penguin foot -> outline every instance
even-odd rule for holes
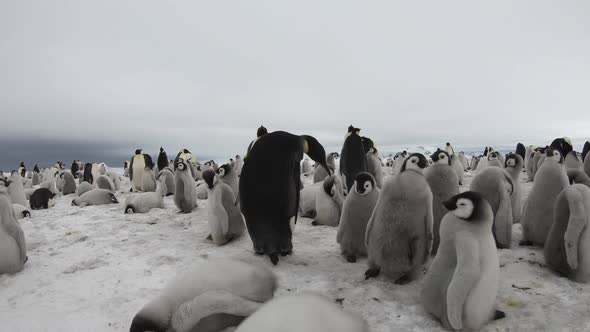
[[[369,280],[368,279],[377,277],[380,273],[380,268],[369,268],[365,273],[365,280]]]
[[[212,241],[212,236],[210,233],[206,238],[206,240],[208,240]]]
[[[533,246],[534,244],[530,241],[526,240],[524,240],[520,242],[519,245],[520,246]]]
[[[279,258],[278,253],[272,253],[270,254],[269,255],[270,261],[271,261],[273,265],[277,265],[279,260]]]
[[[497,320],[502,319],[506,317],[506,313],[502,311],[498,310],[495,310],[495,311],[494,315],[493,320]]]
[[[408,275],[404,275],[394,281],[394,284],[403,285],[404,285],[410,282],[411,280],[409,276]]]
[[[347,262],[351,263],[355,263],[357,259],[355,255],[347,255],[346,258]]]

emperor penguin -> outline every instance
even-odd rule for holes
[[[505,317],[504,313],[495,309],[495,304],[499,286],[499,260],[492,232],[493,213],[491,207],[485,199],[476,192],[468,191],[455,196],[444,204],[450,212],[446,214],[441,223],[439,249],[424,279],[423,288],[421,292],[421,301],[426,311],[436,317],[446,329],[459,330],[478,331],[491,320]]]
[[[268,134],[268,129],[261,125],[257,130],[257,138],[253,141],[250,144],[247,149],[246,157],[248,157],[249,154],[252,148],[259,138],[267,134]]]
[[[454,155],[450,155],[451,161],[451,166],[457,174],[458,184],[461,185],[463,184],[464,173],[464,169],[462,164],[459,159],[458,156],[453,154]]]
[[[243,161],[240,155],[236,155],[235,157],[234,168],[235,171],[238,176],[238,178],[241,174],[242,167],[243,165]]]
[[[46,188],[40,188],[35,190],[35,192],[31,195],[30,199],[30,203],[31,209],[36,210],[43,209],[47,209],[55,205],[55,200],[56,194]]]
[[[125,207],[124,214],[143,213],[148,213],[151,209],[156,208],[165,209],[163,197],[166,191],[165,186],[158,182],[157,185],[157,190],[152,192],[147,192],[135,193],[128,197],[125,202]]]
[[[338,190],[338,184],[336,181],[336,175],[331,175],[322,182],[322,190],[317,191],[315,209],[316,207],[316,215],[312,225],[338,226],[344,198]]]
[[[40,173],[39,169],[37,165],[35,165],[35,167],[33,171],[32,180],[32,185],[34,186],[38,185],[42,182],[41,179]]]
[[[31,216],[31,212],[28,209],[28,208],[19,204],[13,204],[13,208],[16,218],[19,219],[29,218]]]
[[[399,174],[386,181],[367,227],[365,241],[368,251],[368,269],[365,273],[366,279],[378,276],[382,270],[386,276],[394,279],[396,284],[404,284],[414,279],[420,272],[423,266],[427,261],[432,247],[433,237],[433,196],[423,172],[429,163],[421,153],[413,153],[405,161]]]
[[[577,282],[585,283],[590,281],[590,230],[590,188],[581,184],[574,184],[563,190],[557,197],[555,204],[554,220],[546,240],[544,250],[545,261],[550,268],[563,275]]]
[[[94,181],[96,181],[96,180],[100,174],[99,173],[99,165],[96,163],[92,163],[91,171]],[[58,169],[59,171],[59,168]]]
[[[22,177],[15,171],[13,171],[9,179],[10,181],[8,188],[8,193],[10,198],[13,203],[19,204],[24,206],[28,206],[28,205],[24,191],[24,185],[23,187]]]
[[[564,160],[562,154],[557,150],[549,148],[545,152],[547,157],[537,172],[533,186],[526,201],[521,219],[521,223],[523,227],[523,240],[520,245],[531,245],[544,246],[548,234],[553,223],[554,209],[556,199],[563,189],[569,186],[569,183],[565,168],[563,164]]]
[[[465,158],[465,153],[462,151],[460,151],[458,156],[459,160],[461,163],[463,167],[464,171],[468,171],[469,169],[469,161],[468,163],[466,156]]]
[[[102,164],[99,164],[98,169],[98,173],[99,177],[101,175],[106,175],[107,171],[107,167],[104,163],[100,163]]]
[[[234,170],[230,164],[222,164],[216,172],[218,175],[219,180],[225,183],[231,188],[233,192],[235,197],[237,197],[239,192],[239,180],[237,174]],[[204,172],[203,177],[204,179]]]
[[[97,188],[104,189],[108,190],[115,194],[116,191],[114,185],[111,178],[105,175],[99,175],[97,179],[96,180],[96,184]]]
[[[132,191],[143,191],[143,177],[146,167],[151,170],[153,168],[153,164],[152,160],[150,156],[146,154],[142,154],[142,149],[137,149],[134,156],[132,158],[130,163],[129,172],[130,179],[132,183]]]
[[[76,184],[74,176],[70,172],[66,171],[59,176],[62,176],[64,181],[64,185],[62,191],[63,195],[66,195],[71,194],[76,192]]]
[[[179,159],[175,164],[176,171],[175,174],[175,192],[174,199],[175,205],[179,208],[181,213],[191,213],[197,206],[197,191],[196,184],[190,172],[187,162],[181,159]]]
[[[106,174],[112,181],[114,185],[114,188],[116,191],[120,189],[121,183],[120,177],[118,173],[114,170],[108,170]]]
[[[145,192],[152,192],[156,191],[156,177],[154,171],[152,167],[146,166],[144,170],[143,176],[142,179],[142,190]]]
[[[433,196],[433,242],[431,255],[436,255],[439,244],[439,230],[441,221],[445,214],[448,212],[443,203],[459,193],[459,186],[456,172],[451,165],[451,158],[446,151],[439,149],[434,152],[431,157],[434,163],[423,171],[425,178],[428,183]]]
[[[344,202],[343,206],[337,234],[337,243],[340,244],[341,252],[348,262],[356,262],[357,256],[363,257],[367,256],[367,250],[364,238],[368,223],[378,199],[381,191],[376,185],[374,177],[369,172],[360,172],[355,178],[353,187],[348,194]]]
[[[533,170],[533,179],[534,181],[537,172],[541,164],[542,159],[544,159],[548,147],[540,148],[542,147],[538,148],[537,148],[533,156],[533,160],[532,164]]]
[[[583,170],[583,163],[578,155],[579,154],[575,151],[571,151],[565,156],[564,163],[566,170],[575,169]]]
[[[485,165],[484,163],[483,165],[481,161],[479,166],[478,164],[478,171],[480,171],[488,167],[493,167],[504,168],[504,166],[501,160],[500,159],[500,155],[498,152],[494,151],[493,152],[489,152],[487,158],[485,158]]]
[[[522,215],[523,204],[522,197],[522,190],[520,182],[520,174],[522,173],[523,165],[524,165],[523,158],[518,154],[511,153],[506,156],[505,165],[505,169],[512,178],[513,186],[513,192],[511,196],[511,201],[513,220],[514,223],[519,223]]]
[[[301,213],[301,217],[314,218],[316,215],[316,199],[318,195],[323,189],[323,181],[309,185],[300,190],[299,210]],[[344,186],[342,178],[338,175],[334,173],[334,182],[336,189],[339,193],[340,197],[346,197]]]
[[[167,167],[168,167],[169,163],[167,154],[164,150],[163,147],[160,147],[160,150],[157,161],[157,168],[158,172],[162,170]]]
[[[582,161],[585,162],[586,156],[590,150],[590,141],[586,141],[583,147],[582,154]]]
[[[220,180],[219,175],[212,170],[208,170],[203,173],[204,182],[205,180],[208,192],[207,205],[209,226],[211,233],[211,239],[215,245],[220,246],[225,244],[240,237],[244,231],[245,227],[243,217],[239,208],[236,204],[236,197],[231,187],[226,183]]]
[[[79,165],[77,161],[75,159],[72,163],[70,168],[71,172],[71,174],[75,177],[73,178],[77,178],[79,170]]]
[[[472,171],[476,171],[479,163],[481,159],[481,156],[473,156],[471,162],[470,166]]]
[[[222,259],[202,262],[179,274],[166,285],[159,295],[143,307],[134,317],[129,332],[160,331],[174,331],[178,332],[201,331],[224,331],[229,328],[239,325],[244,319],[257,310],[266,302],[271,300],[277,287],[276,276],[268,269],[236,260]]]
[[[89,183],[85,181],[83,181],[78,187],[76,190],[76,195],[79,196],[80,196],[86,192],[90,191],[90,190],[94,189],[93,186]]]
[[[375,184],[378,188],[382,188],[383,184],[384,177],[383,166],[381,159],[379,157],[378,150],[373,146],[366,152],[367,166],[367,171],[373,176],[375,180]]]
[[[492,232],[496,241],[497,247],[503,249],[511,247],[513,218],[513,211],[511,203],[511,199],[514,189],[514,184],[512,178],[504,169],[496,167],[488,167],[476,175],[472,181],[470,188],[471,191],[476,192],[484,198],[491,205],[493,216]]]
[[[23,178],[27,177],[26,176],[26,168],[24,162],[21,162],[18,170],[18,174]]]
[[[169,167],[165,167],[159,171],[158,178],[158,180],[165,184],[166,190],[165,196],[169,196],[174,195],[176,189],[175,186],[175,182],[174,175],[172,171]]]
[[[305,176],[309,176],[312,172],[313,169],[310,161],[309,158],[305,157],[302,162],[301,165],[301,173]]]
[[[124,170],[124,175],[125,177],[129,177],[129,172],[130,174],[129,167],[129,162],[127,161],[125,161],[123,166]]]
[[[531,183],[534,179],[533,172],[533,164],[534,152],[535,148],[533,145],[529,145],[526,150],[525,161],[525,168],[527,175],[527,181]]]
[[[370,332],[369,327],[365,320],[358,314],[345,312],[337,305],[330,300],[321,295],[310,292],[297,293],[299,294],[282,296],[272,300],[250,316],[234,332],[253,332],[270,331],[293,332],[324,332],[328,331],[349,332]]]
[[[407,153],[408,152],[404,151],[402,152],[398,152],[394,157],[394,163],[392,169],[392,175],[396,175],[400,173],[402,166],[404,163],[407,157]]]
[[[94,185],[94,178],[92,174],[92,164],[90,163],[85,163],[84,166],[83,177],[79,180],[84,181],[92,185],[93,183]]]
[[[25,239],[23,231],[17,221],[11,200],[5,188],[0,186],[0,274],[13,274],[21,271],[24,265],[27,260]]]
[[[314,167],[314,171],[313,182],[316,183],[322,181],[331,174],[334,173],[336,168],[335,163],[335,158],[339,156],[340,155],[336,152],[332,152],[327,155],[327,158],[326,163],[329,169],[329,171],[320,164],[316,163]]]
[[[342,149],[340,161],[340,173],[343,177],[348,191],[351,188],[357,173],[367,171],[367,160],[362,140],[359,134],[361,128],[356,128],[352,126],[349,126],[345,141]]]
[[[558,150],[564,158],[572,151],[573,151],[573,145],[569,137],[562,137],[561,138],[557,138],[553,140],[549,147],[550,147],[554,150]]]
[[[302,185],[300,177],[300,164],[304,153],[317,163],[322,164],[327,170],[325,150],[322,145],[312,136],[304,135],[300,136],[282,131],[277,131],[261,136],[253,146],[244,163],[239,183],[239,200],[249,233],[253,243],[254,251],[258,254],[267,254],[273,264],[278,264],[279,254],[286,255],[292,253],[292,230],[296,223],[299,203],[299,196]]]
[[[455,155],[454,150],[450,143],[448,142],[447,141],[445,148],[445,150],[452,159],[453,155]]]
[[[119,203],[114,194],[110,190],[97,188],[89,191],[76,198],[72,201],[72,205],[82,207],[94,205],[115,204]]]

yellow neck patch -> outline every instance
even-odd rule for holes
[[[309,146],[307,140],[304,140],[303,145],[303,150],[305,154],[306,152],[306,155],[309,151]]]

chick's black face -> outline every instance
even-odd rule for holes
[[[215,171],[211,169],[206,169],[208,170],[204,171],[202,175],[204,180],[209,188],[209,189],[213,189],[214,185],[214,179],[216,175]]]
[[[363,172],[359,173],[355,176],[356,192],[361,195],[362,195],[371,191],[375,186],[375,181],[373,177],[370,173],[366,172]]]

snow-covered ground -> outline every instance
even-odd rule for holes
[[[70,205],[74,195],[60,197],[56,206],[48,210],[34,211],[31,219],[20,220],[26,236],[29,260],[20,274],[0,276],[0,331],[127,331],[134,314],[149,300],[178,272],[195,263],[211,257],[233,257],[269,267],[279,276],[279,285],[276,296],[308,290],[318,291],[340,303],[344,309],[362,314],[369,323],[372,331],[441,331],[439,323],[425,313],[419,301],[422,280],[418,280],[406,285],[395,285],[384,277],[365,281],[366,259],[353,264],[344,262],[336,242],[336,228],[310,225],[311,220],[303,218],[298,223],[294,236],[294,253],[273,267],[267,257],[254,256],[248,235],[223,247],[216,247],[205,239],[209,233],[207,222],[206,201],[199,201],[199,207],[191,214],[178,214],[171,197],[165,199],[166,209],[156,209],[147,214],[123,215],[123,203],[130,187],[126,179],[121,193],[117,194],[120,204],[81,208]],[[500,250],[501,276],[497,301],[499,308],[507,313],[507,318],[489,324],[484,331],[590,331],[590,285],[578,284],[558,276],[546,268],[541,250],[517,247],[522,235],[520,225],[514,225],[513,250]],[[467,173],[463,190],[467,190],[474,174]],[[525,200],[532,185],[526,182],[523,186]]]

